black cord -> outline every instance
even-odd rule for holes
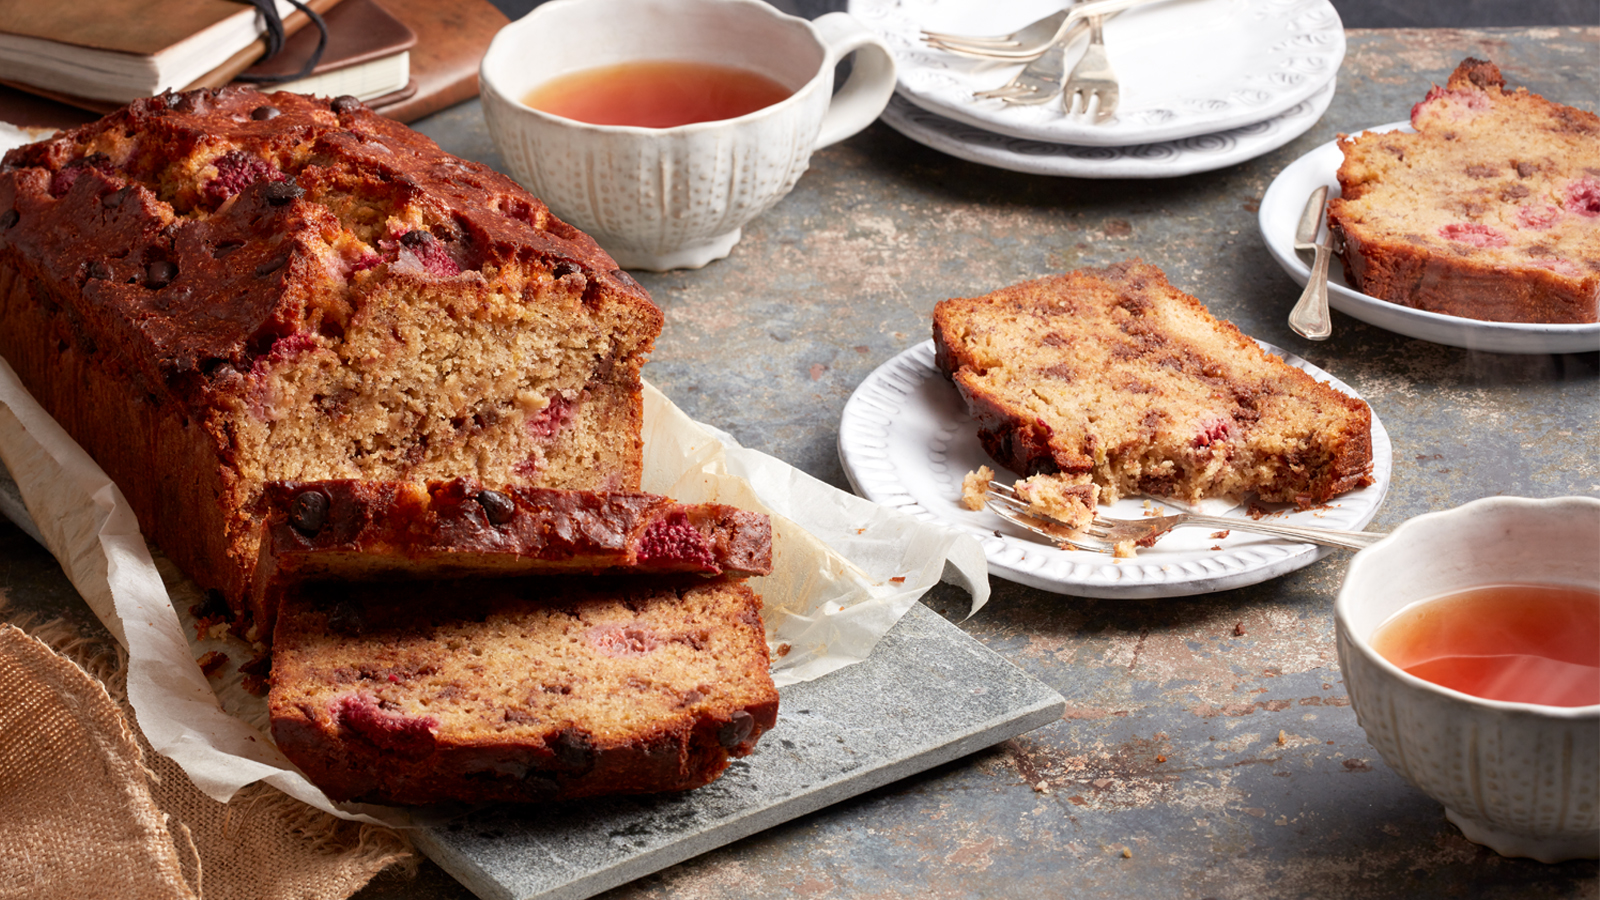
[[[328,32],[326,24],[320,15],[300,0],[287,0],[296,8],[307,15],[319,32],[319,40],[316,48],[300,71],[296,73],[277,76],[251,75],[241,74],[235,80],[253,83],[272,83],[295,80],[310,75],[319,63],[325,49],[328,38]],[[264,36],[267,42],[267,49],[263,59],[270,59],[282,50],[286,37],[285,27],[278,14],[274,0],[238,0],[255,6],[265,21],[267,30]]]

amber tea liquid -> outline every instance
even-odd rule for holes
[[[690,61],[643,61],[595,68],[560,76],[533,89],[522,102],[538,110],[592,124],[661,128],[740,117],[785,99],[793,92],[769,77],[741,68]]]
[[[1568,707],[1600,704],[1600,591],[1575,587],[1522,584],[1481,586],[1408,605],[1376,629],[1371,638],[1372,649],[1407,672],[1434,683],[1488,699]]]

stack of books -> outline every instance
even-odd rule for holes
[[[266,60],[266,22],[253,6],[233,0],[74,0],[68,3],[42,3],[37,0],[0,0],[0,83],[100,113],[134,100],[172,90],[221,86],[242,75],[281,77],[296,75],[313,54],[321,36],[308,17],[285,0],[275,0],[288,37],[277,54]],[[286,90],[330,96],[352,94],[375,106],[402,100],[416,91],[410,75],[410,49],[418,40],[413,30],[373,0],[302,0],[323,18],[329,35],[320,62],[307,77],[261,85],[268,90]]]

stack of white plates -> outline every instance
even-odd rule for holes
[[[913,140],[962,159],[1025,173],[1091,178],[1161,178],[1219,169],[1270,152],[1309,130],[1330,104],[1346,46],[1342,23],[1329,0],[1162,0],[1124,12],[1104,22],[1104,41],[1121,86],[1121,101],[1113,119],[1100,124],[1065,112],[1059,100],[1025,107],[974,98],[974,93],[1003,85],[1022,65],[966,59],[924,44],[921,30],[986,36],[1012,31],[1063,7],[1063,0],[850,0],[849,11],[887,41],[899,67],[898,91],[883,115],[888,124]],[[1080,57],[1087,38],[1081,34],[1067,50],[1068,68]]]

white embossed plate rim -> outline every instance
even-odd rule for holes
[[[1349,287],[1340,260],[1336,256],[1329,265],[1329,301],[1332,308],[1379,328],[1421,340],[1478,351],[1518,354],[1572,353],[1600,350],[1600,323],[1551,325],[1483,321],[1419,310],[1371,297]],[[1329,199],[1342,196],[1336,175],[1343,156],[1335,141],[1313,149],[1287,166],[1270,184],[1259,207],[1258,222],[1269,253],[1293,280],[1303,286],[1309,278],[1309,268],[1293,250],[1293,234],[1308,197],[1317,186],[1329,186]],[[1367,133],[1410,129],[1409,121],[1371,127]]]
[[[956,389],[936,370],[932,340],[904,351],[869,374],[846,403],[840,421],[839,454],[848,478],[858,494],[923,519],[941,522],[976,536],[984,547],[992,574],[1048,591],[1089,597],[1127,599],[1187,596],[1247,586],[1302,568],[1329,553],[1331,549],[1234,531],[1225,538],[1212,538],[1208,529],[1177,529],[1131,560],[1115,561],[1107,554],[1055,548],[985,511],[968,511],[958,506],[962,476],[982,465],[990,465],[1002,481],[1015,477],[992,461],[979,445],[976,427]],[[1278,514],[1284,522],[1350,530],[1362,530],[1375,516],[1391,481],[1393,447],[1375,412],[1372,419],[1373,485],[1342,495],[1324,507]],[[1354,390],[1308,362],[1263,342],[1263,348],[1350,396],[1358,396]],[[1115,517],[1136,518],[1144,511],[1143,498],[1125,498],[1101,511]]]
[[[1322,116],[1334,97],[1336,85],[1332,80],[1317,93],[1274,118],[1228,131],[1133,147],[1081,147],[999,135],[928,112],[896,94],[882,115],[884,122],[913,141],[964,160],[1027,174],[1101,179],[1118,178],[1166,178],[1206,172],[1241,163],[1275,150],[1309,130]]]
[[[1001,134],[1061,144],[1121,147],[1179,139],[1231,129],[1276,116],[1308,97],[1335,77],[1347,47],[1341,21],[1329,0],[1168,0],[1125,12],[1105,22],[1105,40],[1122,88],[1120,107],[1112,121],[1096,125],[1083,116],[1067,116],[1056,101],[1032,106],[1009,106],[997,100],[977,100],[972,93],[1002,85],[1020,65],[972,60],[927,47],[919,38],[921,28],[972,34],[1004,32],[1060,8],[1063,0],[1015,0],[999,7],[962,0],[850,0],[848,10],[885,39],[898,66],[898,90],[915,104],[943,116]],[[1068,53],[1069,64],[1080,54],[1083,38]]]

